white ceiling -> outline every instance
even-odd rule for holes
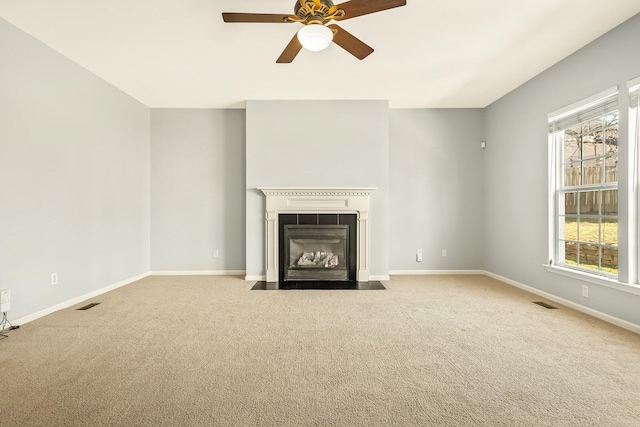
[[[301,24],[252,24],[222,23],[221,12],[292,13],[296,0],[0,0],[0,16],[146,105],[155,108],[243,108],[246,99],[388,99],[391,108],[452,107],[484,107],[640,11],[639,0],[408,0],[406,6],[344,21],[340,25],[376,50],[361,62],[335,44],[323,52],[301,51],[292,64],[275,64],[276,60]]]

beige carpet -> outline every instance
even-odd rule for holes
[[[0,426],[495,426],[640,426],[640,336],[569,309],[548,310],[532,303],[540,298],[483,276],[432,277],[394,277],[385,291],[250,291],[252,284],[235,277],[150,277],[92,300],[101,304],[87,311],[67,309],[22,326],[0,342]]]

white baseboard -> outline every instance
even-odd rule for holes
[[[199,270],[195,271],[151,271],[149,275],[162,276],[199,276],[203,275],[220,276],[241,276],[245,274],[244,270]]]
[[[565,299],[518,282],[498,275],[485,270],[484,274],[499,281],[513,286],[568,307],[610,323],[638,334],[640,334],[640,325],[635,324],[615,317]]]
[[[89,293],[69,300],[55,305],[46,309],[39,311],[17,319],[11,322],[17,325],[22,325],[63,309],[73,306],[87,300],[135,282],[151,275],[148,272],[143,274],[124,280]]]
[[[484,275],[486,272],[483,270],[392,270],[388,272],[390,276],[399,275],[462,275]]]

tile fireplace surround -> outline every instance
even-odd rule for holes
[[[369,222],[370,194],[377,189],[373,187],[333,188],[317,187],[309,188],[272,187],[258,188],[266,195],[266,210],[265,214],[266,222],[266,282],[276,282],[280,279],[278,275],[278,214],[310,213],[327,214],[357,214],[357,257],[356,278],[358,282],[369,282]]]

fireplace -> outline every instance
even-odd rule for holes
[[[265,212],[266,226],[265,260],[266,264],[266,282],[302,280],[323,280],[369,282],[369,197],[376,188],[280,188],[259,188],[266,196]],[[330,229],[333,236],[320,238],[321,243],[318,247],[309,246],[315,238]],[[312,267],[310,263],[315,262],[317,251],[322,267]],[[299,261],[303,264],[308,263],[306,268],[290,267]],[[313,238],[295,236],[295,234],[308,232]],[[344,246],[344,266],[338,253]],[[337,254],[336,265],[331,265],[332,256]],[[285,238],[285,225],[303,227],[290,227]],[[289,235],[292,231],[294,235],[294,242],[289,241]],[[328,253],[333,253],[330,259],[326,260]],[[323,278],[316,278],[320,270]],[[292,242],[294,252],[303,252],[292,254]],[[307,257],[301,261],[306,251]],[[348,230],[344,239],[344,230]]]
[[[287,225],[285,229],[285,255],[281,261],[284,265],[284,280],[348,280],[348,226],[323,226]]]
[[[357,214],[306,214],[281,214],[278,219],[279,241],[279,279],[286,281],[356,281],[357,253]]]

